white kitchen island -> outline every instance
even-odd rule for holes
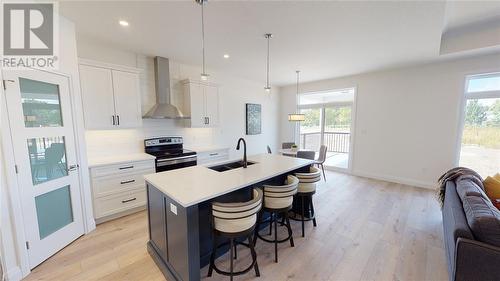
[[[250,200],[251,190],[264,184],[282,184],[289,173],[303,171],[315,161],[278,155],[262,154],[248,157],[248,163],[254,163],[245,168],[236,168],[220,172],[205,166],[194,166],[181,169],[152,174],[145,176],[148,194],[149,238],[148,251],[168,280],[200,280],[200,268],[207,264],[211,249],[212,234],[210,222],[210,207],[213,200],[221,202],[234,202]],[[224,163],[209,165],[222,167]],[[224,161],[229,163],[235,161]]]

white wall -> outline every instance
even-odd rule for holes
[[[236,142],[239,137],[245,137],[247,141],[249,154],[265,153],[267,144],[276,149],[278,143],[279,129],[278,117],[279,111],[279,96],[275,89],[271,95],[265,93],[263,89],[263,83],[247,80],[228,73],[223,73],[208,69],[211,82],[220,84],[220,126],[216,128],[186,128],[181,120],[143,120],[143,128],[124,130],[94,130],[86,132],[88,152],[89,158],[121,153],[143,152],[143,140],[149,137],[165,135],[180,135],[184,137],[186,147],[195,149],[201,146],[214,145],[231,148],[233,156],[237,153],[235,150]],[[142,112],[145,113],[155,102],[153,62],[153,58],[131,52],[93,40],[85,36],[77,35],[78,57],[122,65],[142,68],[141,79]],[[172,81],[172,95],[174,99],[173,103],[178,104],[182,109],[182,103],[179,98],[182,94],[181,81],[188,78],[199,81],[200,67],[183,64],[171,60],[170,73]],[[262,135],[245,136],[245,103],[257,103],[262,104]]]
[[[500,54],[374,72],[365,74],[301,84],[301,92],[306,92],[353,87],[357,87],[357,105],[353,165],[353,174],[426,187],[434,187],[438,176],[456,164],[457,139],[465,75],[495,71],[500,71]],[[286,118],[287,114],[295,111],[295,85],[280,88],[281,104],[281,141],[293,140],[293,130]]]

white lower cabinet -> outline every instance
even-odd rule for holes
[[[198,165],[202,165],[215,162],[227,160],[229,159],[229,148],[220,148],[222,149],[217,149],[198,152],[197,153],[197,163]]]
[[[91,168],[90,170],[93,198],[94,215],[97,224],[142,209],[146,206],[146,191],[144,175],[147,174],[155,173],[154,160],[141,161],[107,165]]]

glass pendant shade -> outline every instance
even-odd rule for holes
[[[303,121],[305,120],[305,116],[304,114],[300,114],[296,113],[294,114],[289,114],[288,116],[288,120],[292,122],[298,122]]]

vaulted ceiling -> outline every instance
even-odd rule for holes
[[[294,83],[296,68],[301,70],[302,80],[309,81],[361,73],[374,70],[443,58],[440,52],[442,32],[453,30],[486,18],[500,17],[500,4],[475,1],[471,3],[447,3],[443,1],[341,1],[330,2],[286,1],[210,1],[205,7],[207,68],[231,72],[242,77],[258,81],[265,81],[265,60],[266,48],[265,33],[273,33],[274,37],[271,41],[271,83],[278,86]],[[200,6],[193,1],[65,1],[60,3],[60,12],[74,22],[79,33],[124,49],[153,56],[159,55],[192,65],[201,65],[201,39]],[[127,20],[130,25],[124,28],[117,23],[122,19]],[[230,54],[229,60],[222,57],[225,53]]]

